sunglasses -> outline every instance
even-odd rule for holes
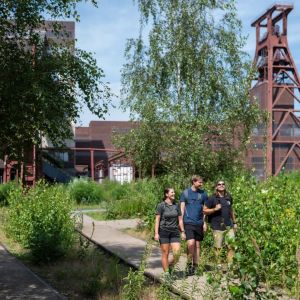
[[[225,183],[218,183],[217,186],[225,186]]]

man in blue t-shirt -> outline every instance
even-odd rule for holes
[[[188,260],[187,271],[188,275],[193,275],[196,268],[197,268],[200,254],[200,243],[203,239],[204,235],[204,231],[206,231],[206,226],[204,222],[203,207],[206,202],[208,198],[206,192],[201,189],[203,185],[203,178],[195,174],[192,178],[192,187],[183,191],[180,197],[180,204],[181,210],[183,217],[184,228],[186,236],[188,251]]]

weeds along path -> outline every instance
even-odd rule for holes
[[[82,226],[78,230],[82,235],[90,240],[90,241],[116,256],[134,268],[139,268],[147,245],[145,241],[135,238],[121,231],[120,230],[137,227],[139,220],[137,219],[124,220],[106,221],[96,221],[85,215],[82,216]],[[207,294],[206,277],[204,276],[192,276],[186,277],[184,271],[186,263],[186,259],[182,255],[174,274],[172,280],[165,281],[162,276],[163,274],[161,264],[161,254],[158,245],[153,245],[151,249],[150,253],[147,257],[146,267],[144,273],[147,276],[152,278],[156,281],[161,282],[167,286],[167,288],[184,298],[189,299],[195,299],[202,300]]]

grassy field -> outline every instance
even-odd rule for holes
[[[93,212],[85,212],[85,214],[89,216],[95,220],[101,221],[106,220],[106,213],[101,211],[95,211]]]

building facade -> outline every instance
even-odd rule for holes
[[[132,163],[125,156],[121,149],[116,149],[113,143],[114,134],[120,134],[128,132],[132,127],[133,122],[121,121],[91,121],[88,127],[76,127],[74,139],[75,143],[75,168],[77,176],[88,176],[97,181],[97,182],[101,182],[104,178],[108,177],[112,180],[116,180],[120,182],[131,181],[134,176],[134,168]]]

